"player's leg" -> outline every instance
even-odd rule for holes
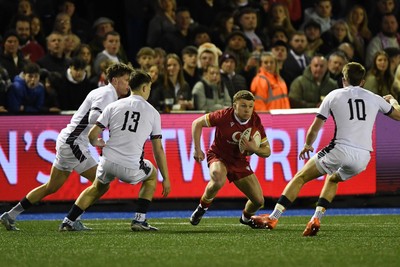
[[[247,201],[240,220],[241,223],[248,225],[253,228],[261,228],[253,222],[251,218],[256,212],[264,206],[264,198],[261,186],[257,178],[254,174],[248,176],[238,180],[235,180],[234,183],[239,190],[245,194],[249,201]]]
[[[210,165],[210,170],[209,168],[210,175],[210,179],[200,200],[200,203],[196,209],[192,214],[190,218],[190,223],[193,225],[197,225],[209,207],[219,191],[224,185],[226,181],[227,169],[224,163],[220,161],[213,161]]]

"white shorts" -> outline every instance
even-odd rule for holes
[[[85,171],[97,165],[97,163],[90,153],[88,147],[82,144],[77,144],[71,145],[61,142],[57,141],[56,146],[56,157],[54,163],[53,161],[53,166],[60,170],[72,172],[74,170],[80,174]]]
[[[336,172],[338,173],[343,181],[347,180],[365,170],[370,160],[371,156],[369,151],[348,146],[345,145],[335,144],[334,147],[328,146],[323,149],[314,155],[313,158],[319,171],[322,173],[332,174]]]
[[[99,181],[103,184],[108,184],[116,178],[124,182],[134,185],[145,180],[150,177],[155,167],[149,160],[144,159],[139,169],[130,169],[116,163],[109,161],[103,157],[100,157],[97,169],[96,176]]]

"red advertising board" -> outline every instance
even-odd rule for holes
[[[60,130],[66,126],[70,119],[69,115],[57,116],[0,116],[0,143],[0,202],[15,201],[19,200],[32,189],[44,183],[48,180],[52,163],[55,156],[55,141]],[[260,181],[265,197],[278,197],[287,183],[304,164],[304,160],[298,160],[298,155],[304,143],[306,132],[314,118],[315,114],[282,114],[278,115],[260,114],[272,149],[272,156],[266,159],[260,158],[254,155],[250,157],[251,165]],[[163,142],[167,158],[172,190],[169,198],[200,198],[209,179],[207,163],[203,161],[200,165],[193,160],[193,144],[191,136],[191,124],[193,120],[203,114],[162,114]],[[345,183],[339,185],[338,195],[357,194],[370,194],[376,191],[376,155],[372,152],[372,158],[367,170]],[[56,193],[45,198],[45,200],[74,200],[89,184],[85,179],[80,177],[77,173],[73,173],[64,186]],[[127,199],[136,197],[140,186],[134,186],[115,180],[104,199]],[[329,118],[313,146],[318,150],[327,145],[333,137],[334,131],[334,122]],[[299,196],[318,196],[325,180],[322,178],[305,185]],[[219,193],[218,197],[244,197],[232,184],[227,183]],[[214,135],[214,128],[205,128],[202,135],[202,145],[205,149],[210,146]],[[145,145],[145,157],[154,163],[150,141]],[[161,184],[159,184],[155,195],[156,199],[161,197]],[[92,154],[97,158],[100,152],[91,146]],[[375,148],[375,132],[374,130],[373,141]],[[104,135],[105,140],[108,134],[107,130]]]

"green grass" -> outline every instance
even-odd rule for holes
[[[74,266],[147,266],[151,267],[164,266],[221,266],[225,267],[244,266],[385,266],[400,266],[400,216],[390,215],[380,216],[328,216],[323,218],[320,233],[315,237],[301,237],[302,232],[309,217],[282,217],[276,230],[254,230],[238,223],[238,218],[204,218],[198,226],[191,226],[186,219],[151,219],[149,223],[160,228],[160,232],[130,232],[130,220],[88,220],[84,222],[94,230],[89,232],[57,232],[59,221],[18,221],[19,232],[8,232],[1,226],[0,233],[0,265],[9,267],[18,266]]]

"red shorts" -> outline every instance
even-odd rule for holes
[[[207,152],[207,160],[209,168],[210,166],[213,162],[221,161],[220,162],[224,163],[224,164],[227,169],[227,177],[230,183],[231,182],[236,181],[248,176],[254,173],[250,166],[249,162],[247,161],[237,161],[233,163],[228,163],[224,160],[223,159],[218,157],[215,153],[211,152]]]

